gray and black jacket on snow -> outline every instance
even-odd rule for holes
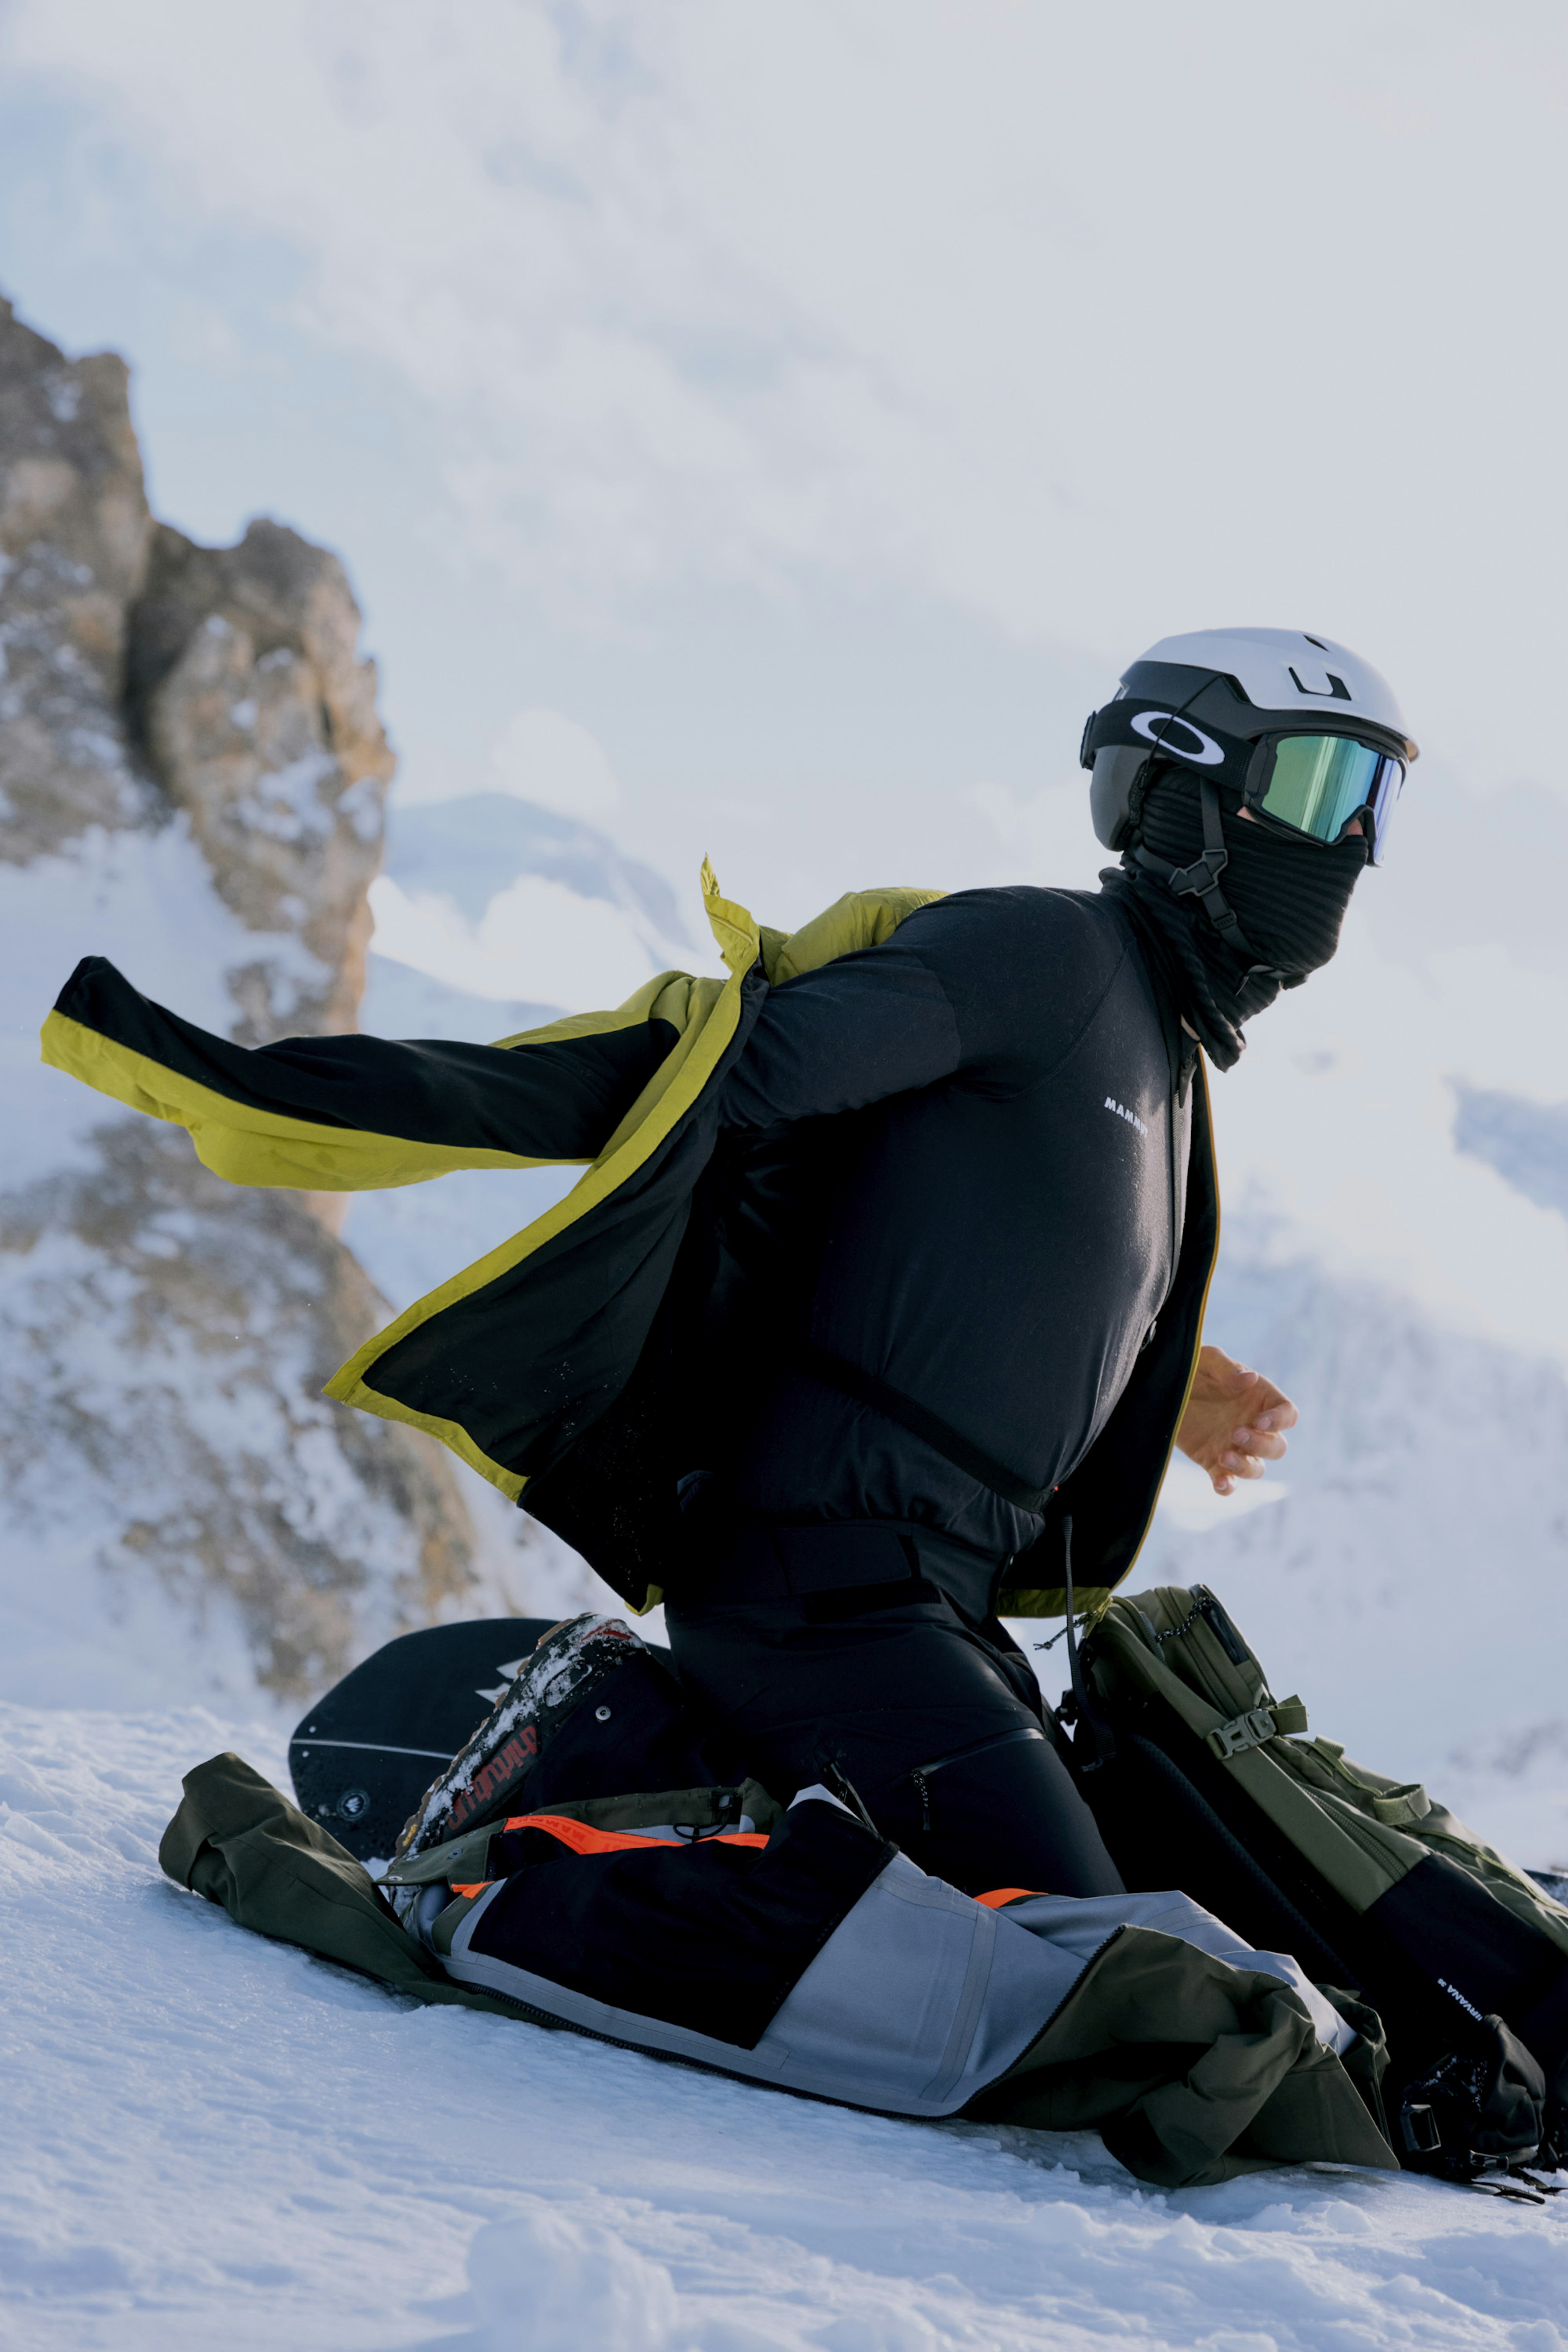
[[[1397,2168],[1379,2120],[1382,2045],[1376,2018],[1346,1999],[1325,2000],[1287,1957],[1253,1950],[1181,1894],[1134,1894],[1080,1900],[999,1889],[981,1902],[931,1878],[820,1790],[806,1790],[763,1832],[691,1836],[710,1791],[676,1791],[563,1807],[486,1829],[392,1870],[393,1878],[428,1875],[439,1906],[420,1941],[404,1930],[360,1864],[233,1754],[196,1767],[159,1849],[164,1872],[248,1927],[355,1968],[428,2003],[471,2003],[816,2097],[917,2119],[957,2116],[1056,2130],[1093,2126],[1139,2179],[1168,2188],[1211,2183],[1269,2166],[1318,2160]]]
[[[1016,1615],[1058,1614],[1065,1603],[1052,1514],[1072,1513],[1077,1592],[1092,1607],[1128,1573],[1148,1527],[1195,1364],[1219,1223],[1205,1077],[1111,897],[1035,889],[851,894],[793,936],[763,929],[703,870],[704,897],[729,978],[661,974],[615,1012],[571,1017],[489,1046],[342,1034],[242,1049],[148,1002],[101,958],[80,963],[44,1027],[45,1059],[132,1108],[185,1125],[205,1164],[237,1183],[342,1192],[424,1181],[452,1170],[588,1162],[573,1192],[522,1232],[407,1310],[335,1375],[329,1395],[426,1431],[572,1543],[635,1609],[679,1593],[685,1536],[676,1486],[691,1471],[718,1470],[741,1511],[782,1517],[918,1517],[1005,1571],[990,1603]],[[869,1380],[881,1404],[843,1391]]]

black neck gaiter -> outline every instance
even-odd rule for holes
[[[1230,1069],[1245,1049],[1242,1024],[1274,1001],[1281,986],[1297,986],[1334,954],[1349,898],[1368,857],[1365,839],[1352,838],[1330,846],[1297,841],[1222,807],[1221,823],[1228,860],[1219,885],[1254,952],[1249,958],[1226,944],[1194,898],[1179,899],[1124,852],[1121,870],[1110,869],[1100,877],[1132,919],[1154,969],[1217,1068]],[[1204,850],[1200,790],[1189,771],[1159,767],[1139,811],[1140,838],[1152,855],[1178,869],[1194,863]],[[1249,971],[1254,963],[1275,968],[1267,974]]]

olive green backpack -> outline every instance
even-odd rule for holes
[[[1405,2106],[1405,2156],[1469,2178],[1455,2149],[1451,2092],[1459,2074],[1474,2088],[1494,2060],[1523,2076],[1539,2068],[1543,2156],[1568,2155],[1568,1906],[1429,1797],[1425,1788],[1352,1763],[1334,1739],[1312,1736],[1300,1697],[1275,1698],[1262,1665],[1214,1593],[1167,1586],[1109,1601],[1072,1653],[1073,1684],[1057,1719],[1072,1729],[1071,1759],[1079,1784],[1130,1887],[1180,1885],[1258,1947],[1290,1950],[1312,1978],[1354,1993],[1384,2017],[1393,2063],[1391,2114]],[[1433,2139],[1439,2116],[1449,2119],[1443,2153]]]

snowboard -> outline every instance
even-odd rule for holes
[[[471,1737],[553,1619],[502,1617],[421,1629],[390,1641],[346,1675],[308,1711],[290,1738],[289,1760],[299,1808],[362,1861],[390,1858],[398,1834],[432,1780]]]

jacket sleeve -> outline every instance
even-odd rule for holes
[[[672,1024],[626,1007],[628,1019],[604,1015],[605,1026],[567,1022],[529,1039],[491,1046],[448,1041],[393,1042],[360,1034],[289,1038],[255,1050],[235,1045],[145,999],[106,960],[89,957],[78,966],[44,1027],[43,1058],[120,1102],[188,1128],[203,1162],[231,1181],[305,1190],[372,1190],[425,1180],[455,1169],[592,1161],[677,1039]]]
[[[725,1089],[721,1117],[731,1127],[759,1130],[850,1109],[961,1075],[965,1084],[1004,1097],[1038,1082],[1073,1046],[1110,983],[1126,950],[1093,908],[1067,893],[1006,887],[953,894],[912,911],[889,940],[786,982],[772,992]]]
[[[922,960],[895,940],[788,982],[772,992],[763,1007],[743,1054],[725,1084],[720,1116],[730,1128],[763,1131],[800,1120],[860,1108],[892,1095],[928,1086],[953,1075],[963,1058],[957,1022],[942,982]]]

